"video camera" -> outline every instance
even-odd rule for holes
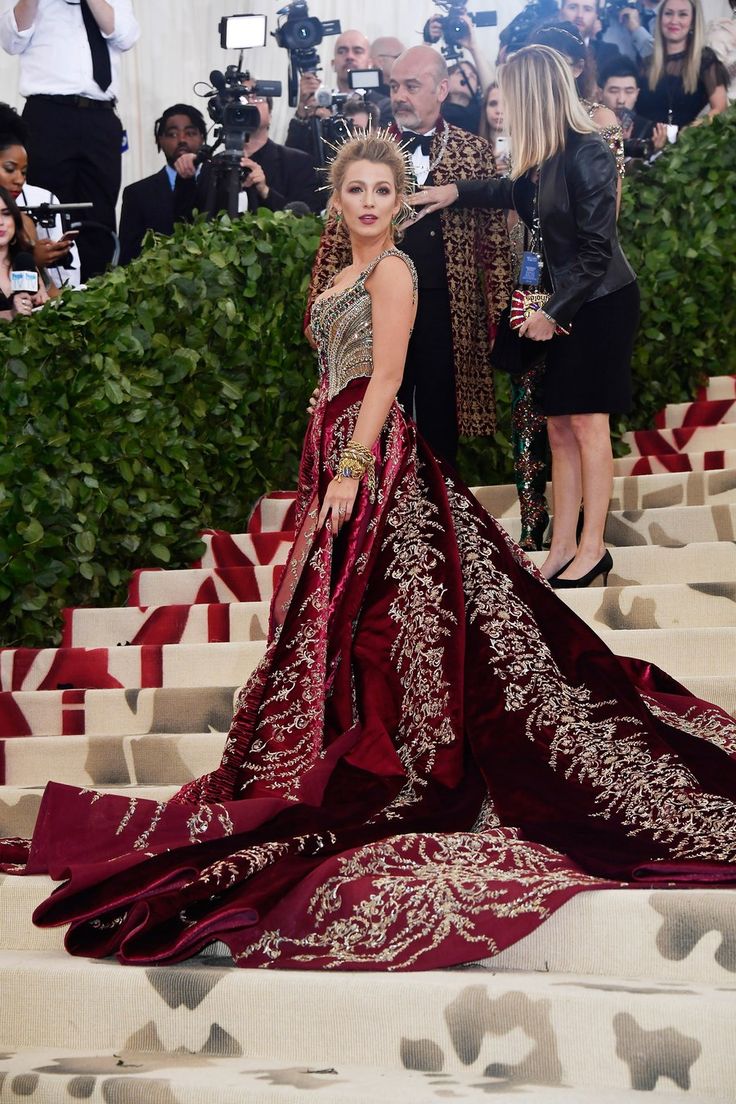
[[[257,105],[246,102],[250,96],[274,98],[282,95],[281,81],[251,81],[250,73],[243,70],[243,50],[251,45],[258,45],[262,27],[265,42],[265,21],[257,26],[251,21],[259,17],[233,17],[222,20],[219,27],[223,48],[231,48],[236,41],[241,47],[238,63],[227,66],[224,73],[218,70],[210,71],[210,89],[203,94],[208,98],[208,114],[217,126],[214,146],[203,146],[198,156],[200,162],[207,161],[212,164],[204,207],[207,216],[211,217],[219,210],[224,209],[233,217],[237,214],[240,188],[243,177],[240,164],[244,146],[250,137],[261,126],[261,115]],[[214,151],[221,145],[223,151],[213,157]]]
[[[214,69],[210,74],[210,80],[213,91],[209,93],[208,115],[220,128],[216,135],[219,144],[224,144],[225,152],[238,151],[238,160],[242,153],[243,146],[253,132],[259,128],[261,120],[258,106],[244,102],[249,95],[276,98],[282,95],[281,81],[258,81],[251,83],[250,73],[240,68],[241,63],[227,67],[224,73]]]
[[[445,44],[441,51],[447,60],[451,61],[458,60],[462,55],[462,41],[467,35],[467,27],[464,21],[463,16],[478,27],[491,27],[497,25],[497,11],[484,11],[475,13],[467,12],[465,0],[437,0],[437,6],[446,11],[447,15],[439,19],[442,29],[442,38]]]
[[[543,20],[556,20],[559,16],[559,6],[557,0],[528,0],[526,6],[504,27],[499,36],[499,45],[509,53],[514,52],[526,45],[530,34]]]
[[[289,106],[295,107],[298,101],[298,82],[299,72],[316,72],[320,67],[320,59],[316,49],[321,43],[325,36],[340,35],[341,25],[339,20],[324,22],[315,17],[310,17],[306,0],[293,0],[277,11],[280,21],[275,31],[271,32],[278,46],[288,50],[290,63],[288,81]]]

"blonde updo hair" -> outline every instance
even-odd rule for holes
[[[337,154],[330,167],[329,180],[333,193],[338,193],[343,186],[348,168],[353,163],[359,161],[367,161],[371,163],[385,165],[393,178],[398,196],[404,199],[410,192],[409,176],[406,161],[397,141],[386,135],[374,134],[367,134],[353,137],[340,146]]]

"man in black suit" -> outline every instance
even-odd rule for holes
[[[206,138],[207,130],[203,115],[194,107],[183,104],[177,104],[166,109],[153,128],[157,148],[166,156],[166,165],[158,172],[125,188],[123,195],[120,231],[121,252],[120,263],[125,264],[140,254],[145,233],[150,229],[165,235],[172,234],[176,221],[187,221],[191,218],[196,196],[196,158]]]
[[[275,211],[284,209],[285,205],[297,202],[304,203],[313,211],[318,212],[323,204],[319,190],[320,184],[310,157],[304,152],[275,143],[269,136],[273,103],[271,98],[252,93],[246,97],[248,103],[257,105],[260,115],[260,126],[249,138],[244,147],[241,168],[244,175],[241,190],[240,210],[254,211],[263,206]]]
[[[616,46],[608,42],[604,42],[599,36],[600,25],[598,0],[561,0],[559,17],[561,21],[569,21],[577,27],[596,66],[596,84],[598,84],[598,75],[608,64],[619,56],[619,51]]]

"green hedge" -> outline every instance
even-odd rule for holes
[[[316,376],[314,356],[302,338],[301,326],[309,269],[319,236],[320,221],[262,211],[255,218],[179,229],[131,265],[92,282],[84,294],[70,294],[32,318],[0,328],[0,438],[7,444],[0,457],[0,630],[3,644],[43,645],[58,639],[59,611],[65,605],[122,604],[130,571],[139,566],[185,567],[202,552],[197,530],[209,526],[243,530],[252,502],[267,488],[294,485],[307,399]]]
[[[94,281],[83,295],[70,294],[31,319],[0,327],[0,476],[0,640],[5,644],[43,645],[58,639],[59,611],[64,605],[121,604],[130,570],[139,566],[186,567],[201,551],[197,530],[209,526],[241,531],[254,500],[266,489],[293,486],[315,363],[300,331],[309,270],[321,227],[318,220],[259,211],[255,218],[182,227],[127,268]],[[635,406],[627,425],[644,427],[666,402],[689,399],[704,376],[736,371],[736,220],[733,214],[733,182],[736,177],[736,111],[732,110],[709,125],[688,130],[645,174],[627,183],[620,224],[623,244],[641,279],[643,323],[634,358]],[[508,380],[498,379],[499,436],[462,444],[461,468],[470,483],[507,481],[511,478]]]

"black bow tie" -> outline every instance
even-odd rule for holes
[[[432,142],[435,135],[422,135],[409,131],[404,131],[402,134],[402,142],[409,153],[413,153],[417,148],[421,148],[422,154],[426,156],[430,156]]]

